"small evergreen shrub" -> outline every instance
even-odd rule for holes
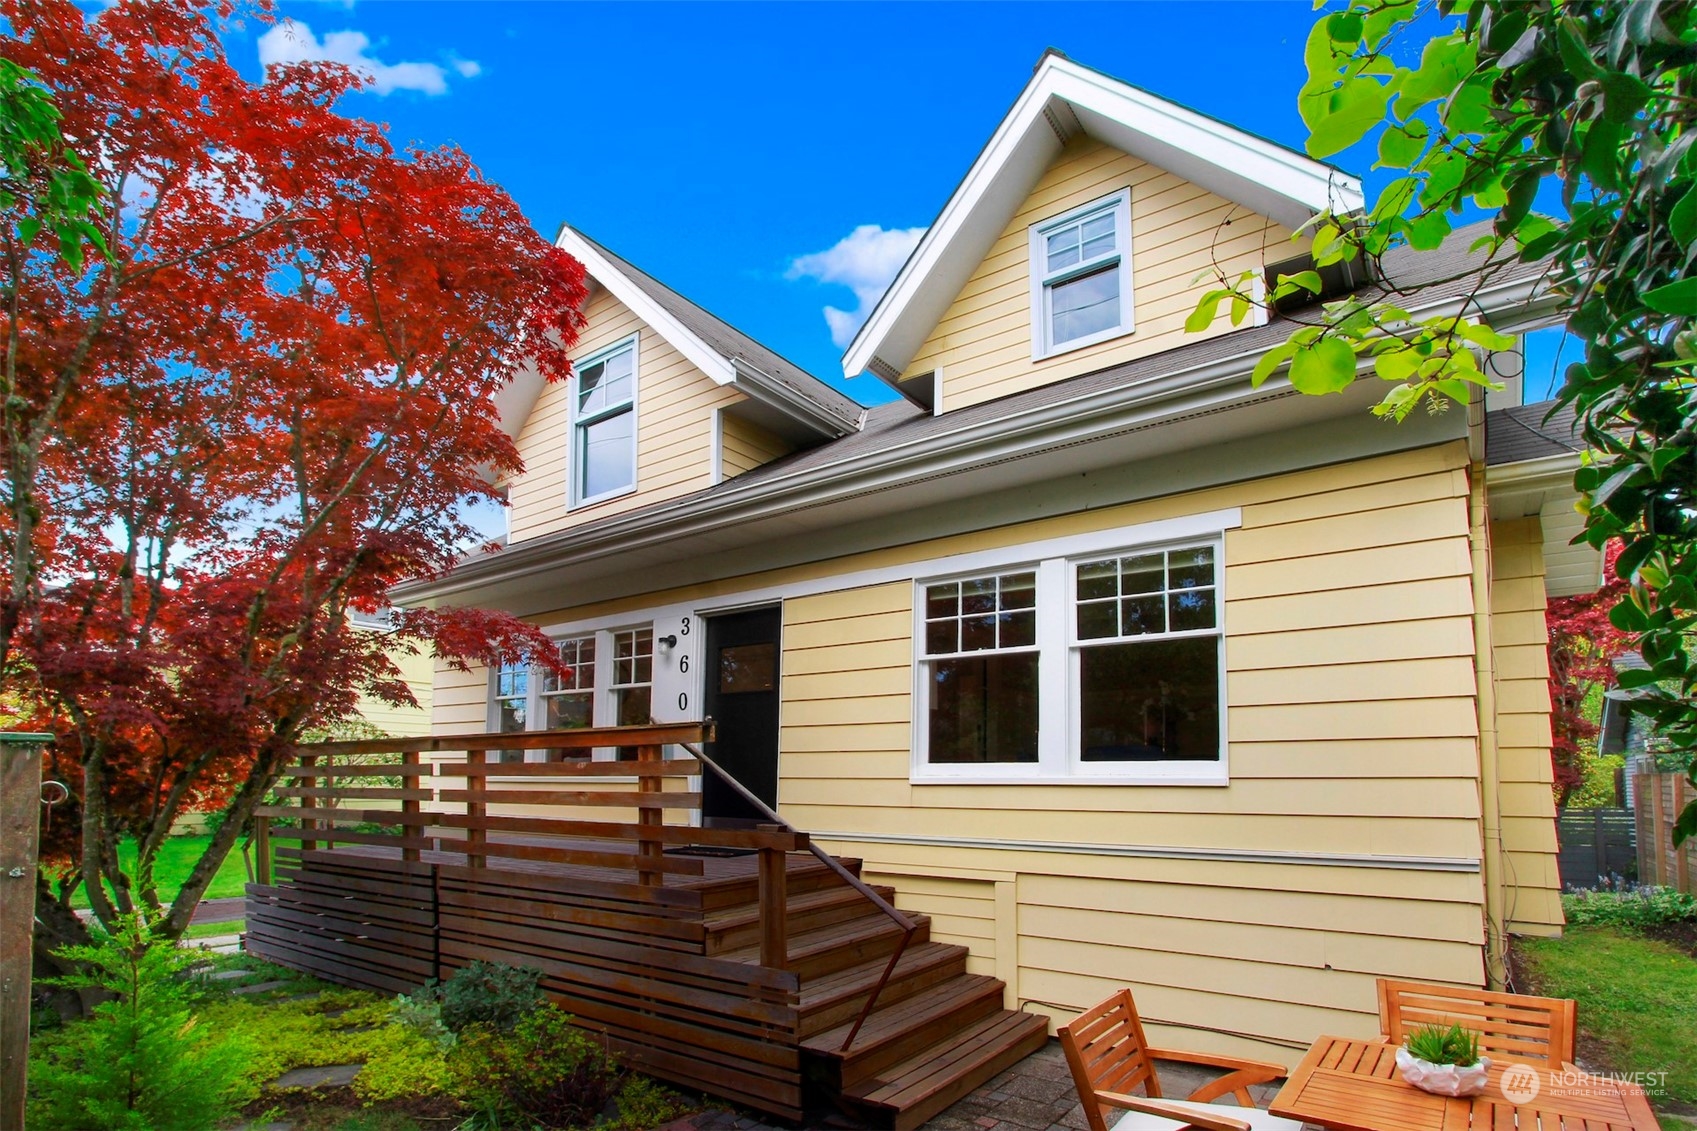
[[[1480,1060],[1477,1035],[1456,1024],[1447,1028],[1437,1025],[1421,1026],[1409,1034],[1404,1046],[1413,1056],[1437,1065],[1471,1066]]]
[[[550,1004],[521,1018],[507,1034],[482,1024],[463,1029],[448,1061],[456,1092],[481,1115],[485,1126],[534,1126],[553,1129],[578,1127],[594,1123],[620,1091],[623,1077],[615,1057],[596,1039],[573,1026],[568,1015]]]
[[[1632,931],[1674,923],[1697,921],[1697,897],[1668,887],[1636,886],[1613,890],[1584,891],[1562,895],[1562,901],[1568,924],[1578,926],[1592,925],[1612,927]]]
[[[100,991],[113,996],[94,1007],[92,1016],[41,1036],[34,1044],[30,1074],[30,1125],[69,1131],[204,1131],[231,1117],[250,1091],[245,1077],[252,1061],[248,1044],[239,1037],[202,1022],[193,1009],[196,989],[179,975],[200,957],[152,937],[139,914],[115,935],[101,938],[93,945],[61,948],[56,956],[78,965],[79,973],[43,981],[59,987]]]
[[[538,986],[544,972],[537,969],[476,960],[456,971],[444,982],[431,981],[412,996],[416,1007],[437,1006],[440,1023],[456,1035],[472,1025],[483,1025],[502,1032],[512,1030],[521,1019],[547,1005],[547,998]]]

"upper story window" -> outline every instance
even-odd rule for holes
[[[636,482],[636,399],[638,340],[634,335],[577,363],[573,381],[571,455],[571,502],[575,507],[634,490]]]
[[[1218,569],[1220,542],[1210,540],[1083,557],[1058,557],[963,578],[921,582],[919,589],[915,781],[1119,780],[1221,783],[1225,782],[1223,639]]]
[[[1032,354],[1034,360],[1126,334],[1133,330],[1132,308],[1129,188],[1030,227]]]

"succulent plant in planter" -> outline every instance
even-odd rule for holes
[[[1461,1097],[1481,1094],[1485,1089],[1490,1062],[1479,1054],[1478,1036],[1455,1023],[1447,1028],[1439,1025],[1426,1025],[1413,1030],[1396,1054],[1397,1065],[1404,1079],[1416,1087],[1436,1094]]]

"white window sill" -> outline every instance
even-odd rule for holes
[[[915,772],[910,774],[910,784],[915,786],[986,785],[1030,786],[1187,786],[1222,787],[1231,784],[1224,771],[1216,773],[1155,774],[1045,775],[1035,774],[1005,775],[983,774],[948,776]]]
[[[625,785],[638,783],[641,779],[636,776],[594,776],[569,774],[553,775],[496,775],[492,774],[485,777],[486,781],[506,784],[519,783],[546,783],[551,785],[566,781],[591,782],[598,784]]]
[[[637,489],[635,485],[629,487],[578,501],[568,505],[568,514],[592,508],[598,505],[625,497],[636,493]]]
[[[1042,350],[1034,350],[1032,357],[1033,362],[1045,361],[1098,344],[1134,334],[1135,326],[1117,327]],[[1034,327],[1033,341],[1038,340]]]

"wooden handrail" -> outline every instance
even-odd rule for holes
[[[809,837],[804,847],[902,929],[902,937],[877,983],[870,992],[866,1003],[839,1049],[846,1052],[852,1044],[888,982],[917,928],[917,924],[886,900],[833,856],[817,846]],[[681,746],[713,772],[736,793],[770,821],[797,835],[806,836],[755,795],[697,747],[687,742],[679,742]]]

